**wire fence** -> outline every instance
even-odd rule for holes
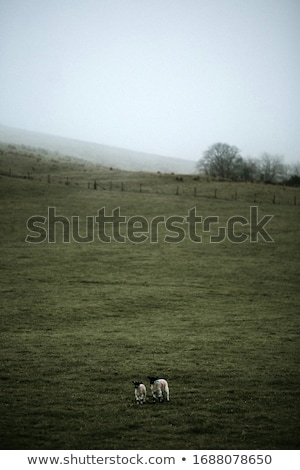
[[[35,175],[34,172],[15,173],[10,167],[8,170],[0,170],[0,176],[18,179],[29,180],[49,185],[63,185],[67,187],[74,187],[79,190],[117,192],[124,193],[138,193],[146,195],[152,194],[200,199],[207,199],[241,201],[255,203],[264,203],[290,205],[299,206],[300,196],[300,188],[287,186],[283,184],[248,183],[242,182],[216,181],[191,175],[184,178],[173,175],[161,175],[145,174],[140,180],[132,173],[131,177],[124,181],[107,177],[103,178],[91,179],[85,178],[81,175],[69,176],[65,176],[54,174]]]

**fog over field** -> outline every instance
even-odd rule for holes
[[[33,0],[0,0],[0,104],[2,125],[145,153],[197,161],[208,147],[216,142],[224,142],[238,147],[244,157],[259,158],[263,152],[284,156],[286,164],[299,161],[300,136],[299,127],[300,32],[299,28],[300,4],[297,0],[254,0],[247,2],[240,0],[88,0],[54,0],[50,2]]]
[[[104,166],[132,171],[157,171],[169,173],[173,172],[182,173],[195,173],[195,162],[183,159],[162,156],[139,152],[88,142],[51,135],[47,134],[32,132],[0,125],[0,142],[22,145],[40,148],[61,154],[84,159]]]

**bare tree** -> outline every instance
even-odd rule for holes
[[[291,168],[291,172],[293,175],[300,176],[300,162],[297,162],[293,164]]]
[[[267,153],[264,153],[261,158],[260,163],[261,177],[264,182],[274,183],[283,179],[285,175],[285,168],[283,162],[283,157],[276,155],[271,155]]]
[[[211,176],[217,176],[222,178],[231,179],[238,179],[240,175],[243,162],[243,160],[239,153],[239,151],[236,146],[231,146],[225,143],[216,143],[208,148],[203,154],[203,158],[199,160],[197,164],[197,168],[199,171]]]
[[[296,162],[296,163],[287,166],[287,174],[286,179],[285,181],[287,185],[292,186],[299,187],[300,185],[300,162]]]
[[[259,161],[256,159],[249,157],[248,158],[243,160],[242,172],[241,176],[244,181],[249,181],[253,182],[259,179],[260,175],[260,168]]]

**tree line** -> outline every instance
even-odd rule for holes
[[[208,148],[203,154],[203,157],[197,162],[197,169],[199,173],[214,177],[236,181],[245,181],[271,183],[271,184],[282,183],[293,186],[300,186],[300,163],[293,165],[285,165],[281,156],[264,153],[258,160],[250,157],[246,158],[242,157],[238,148],[224,143],[216,143]]]

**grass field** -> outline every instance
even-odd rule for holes
[[[175,175],[131,173],[97,167],[85,162],[26,154],[18,150],[0,155],[1,221],[1,299],[0,436],[2,449],[300,449],[300,443],[300,371],[299,315],[300,311],[300,189],[251,184],[196,180],[191,175],[178,182]],[[28,217],[35,215],[47,216],[48,207],[55,207],[57,214],[67,217],[78,214],[83,222],[81,229],[84,235],[86,216],[95,216],[103,206],[109,215],[118,206],[124,216],[141,215],[149,220],[159,215],[184,217],[193,206],[201,216],[219,216],[221,226],[234,214],[248,218],[254,196],[261,217],[266,214],[274,215],[267,228],[275,242],[267,243],[260,236],[257,243],[210,242],[210,234],[203,233],[202,243],[193,243],[187,235],[181,243],[165,243],[165,228],[159,224],[158,243],[102,242],[96,237],[92,243],[64,243],[58,228],[57,243],[26,243]],[[150,374],[168,378],[171,396],[170,403],[153,404],[147,379]],[[136,406],[132,380],[144,380],[149,389],[146,405]],[[95,178],[98,184],[97,192],[91,188]]]

